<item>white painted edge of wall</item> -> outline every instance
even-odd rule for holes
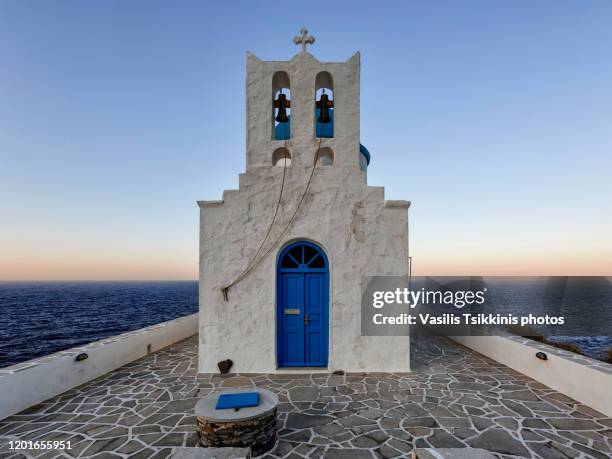
[[[450,336],[451,339],[481,354],[507,366],[548,386],[571,398],[576,400],[608,416],[612,416],[612,365],[582,356],[531,340],[514,336]],[[540,360],[534,355],[539,351],[545,352],[548,360]]]
[[[197,334],[198,330],[198,313],[129,332],[25,362],[0,369],[0,420],[92,380],[151,353]],[[78,362],[74,360],[79,353],[88,353],[88,359]]]

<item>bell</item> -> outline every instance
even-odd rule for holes
[[[330,101],[327,95],[323,92],[321,95],[320,100],[316,102],[316,105],[319,110],[318,122],[324,124],[330,123],[331,119],[329,109],[333,107],[333,101]]]
[[[280,123],[285,123],[289,121],[286,109],[290,107],[290,102],[287,98],[285,94],[279,93],[278,97],[274,102],[274,107],[279,109],[278,110],[275,120]]]

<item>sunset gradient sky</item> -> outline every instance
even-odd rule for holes
[[[359,49],[362,54],[361,140],[372,152],[368,184],[385,186],[387,199],[411,199],[410,235],[415,275],[612,275],[612,1],[495,1],[335,2],[278,3],[248,2],[59,1],[3,0],[0,7],[0,280],[135,279],[197,279],[198,199],[219,199],[223,190],[237,187],[238,173],[244,171],[245,54],[248,49],[263,59],[287,60],[299,50],[290,41],[304,24],[317,40],[311,52],[322,61],[343,61]]]

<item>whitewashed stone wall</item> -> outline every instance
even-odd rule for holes
[[[612,386],[612,368],[610,364],[534,341],[528,338],[508,334],[499,336],[456,336],[451,339],[517,371],[534,379],[612,418],[612,398],[609,391]],[[534,355],[539,351],[546,353],[548,358],[544,361],[539,359]]]
[[[217,372],[217,362],[230,357],[234,362],[232,373],[276,372],[276,257],[284,246],[296,240],[310,240],[324,248],[330,263],[330,347],[328,371],[409,371],[409,337],[360,337],[360,300],[362,276],[407,274],[408,240],[407,201],[384,201],[384,188],[367,186],[364,173],[359,166],[359,54],[344,63],[320,63],[307,53],[300,53],[288,62],[264,62],[249,54],[247,58],[247,172],[240,175],[239,190],[225,190],[222,201],[200,201],[200,333],[199,372]],[[319,142],[314,136],[314,99],[316,74],[324,69],[334,77],[335,138],[321,140],[321,147],[331,147],[335,156],[334,165],[317,167],[309,191],[290,229],[257,268],[229,291],[229,302],[224,301],[221,289],[242,273],[264,237],[278,200],[283,168],[272,166],[272,152],[286,142],[272,140],[272,76],[278,70],[285,70],[291,78],[292,138],[285,143],[292,156],[291,166],[287,168],[282,203],[272,232],[264,252],[275,242],[292,215],[306,186]]]
[[[3,368],[0,368],[0,420],[69,390],[93,380],[122,366],[198,333],[198,316],[194,314],[118,335]],[[74,359],[81,353],[87,353],[89,358],[78,362]]]

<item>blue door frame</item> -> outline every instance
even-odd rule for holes
[[[306,241],[299,241],[289,245],[280,252],[277,262],[277,361],[279,367],[324,367],[328,366],[329,342],[329,263],[324,251],[316,244]]]

